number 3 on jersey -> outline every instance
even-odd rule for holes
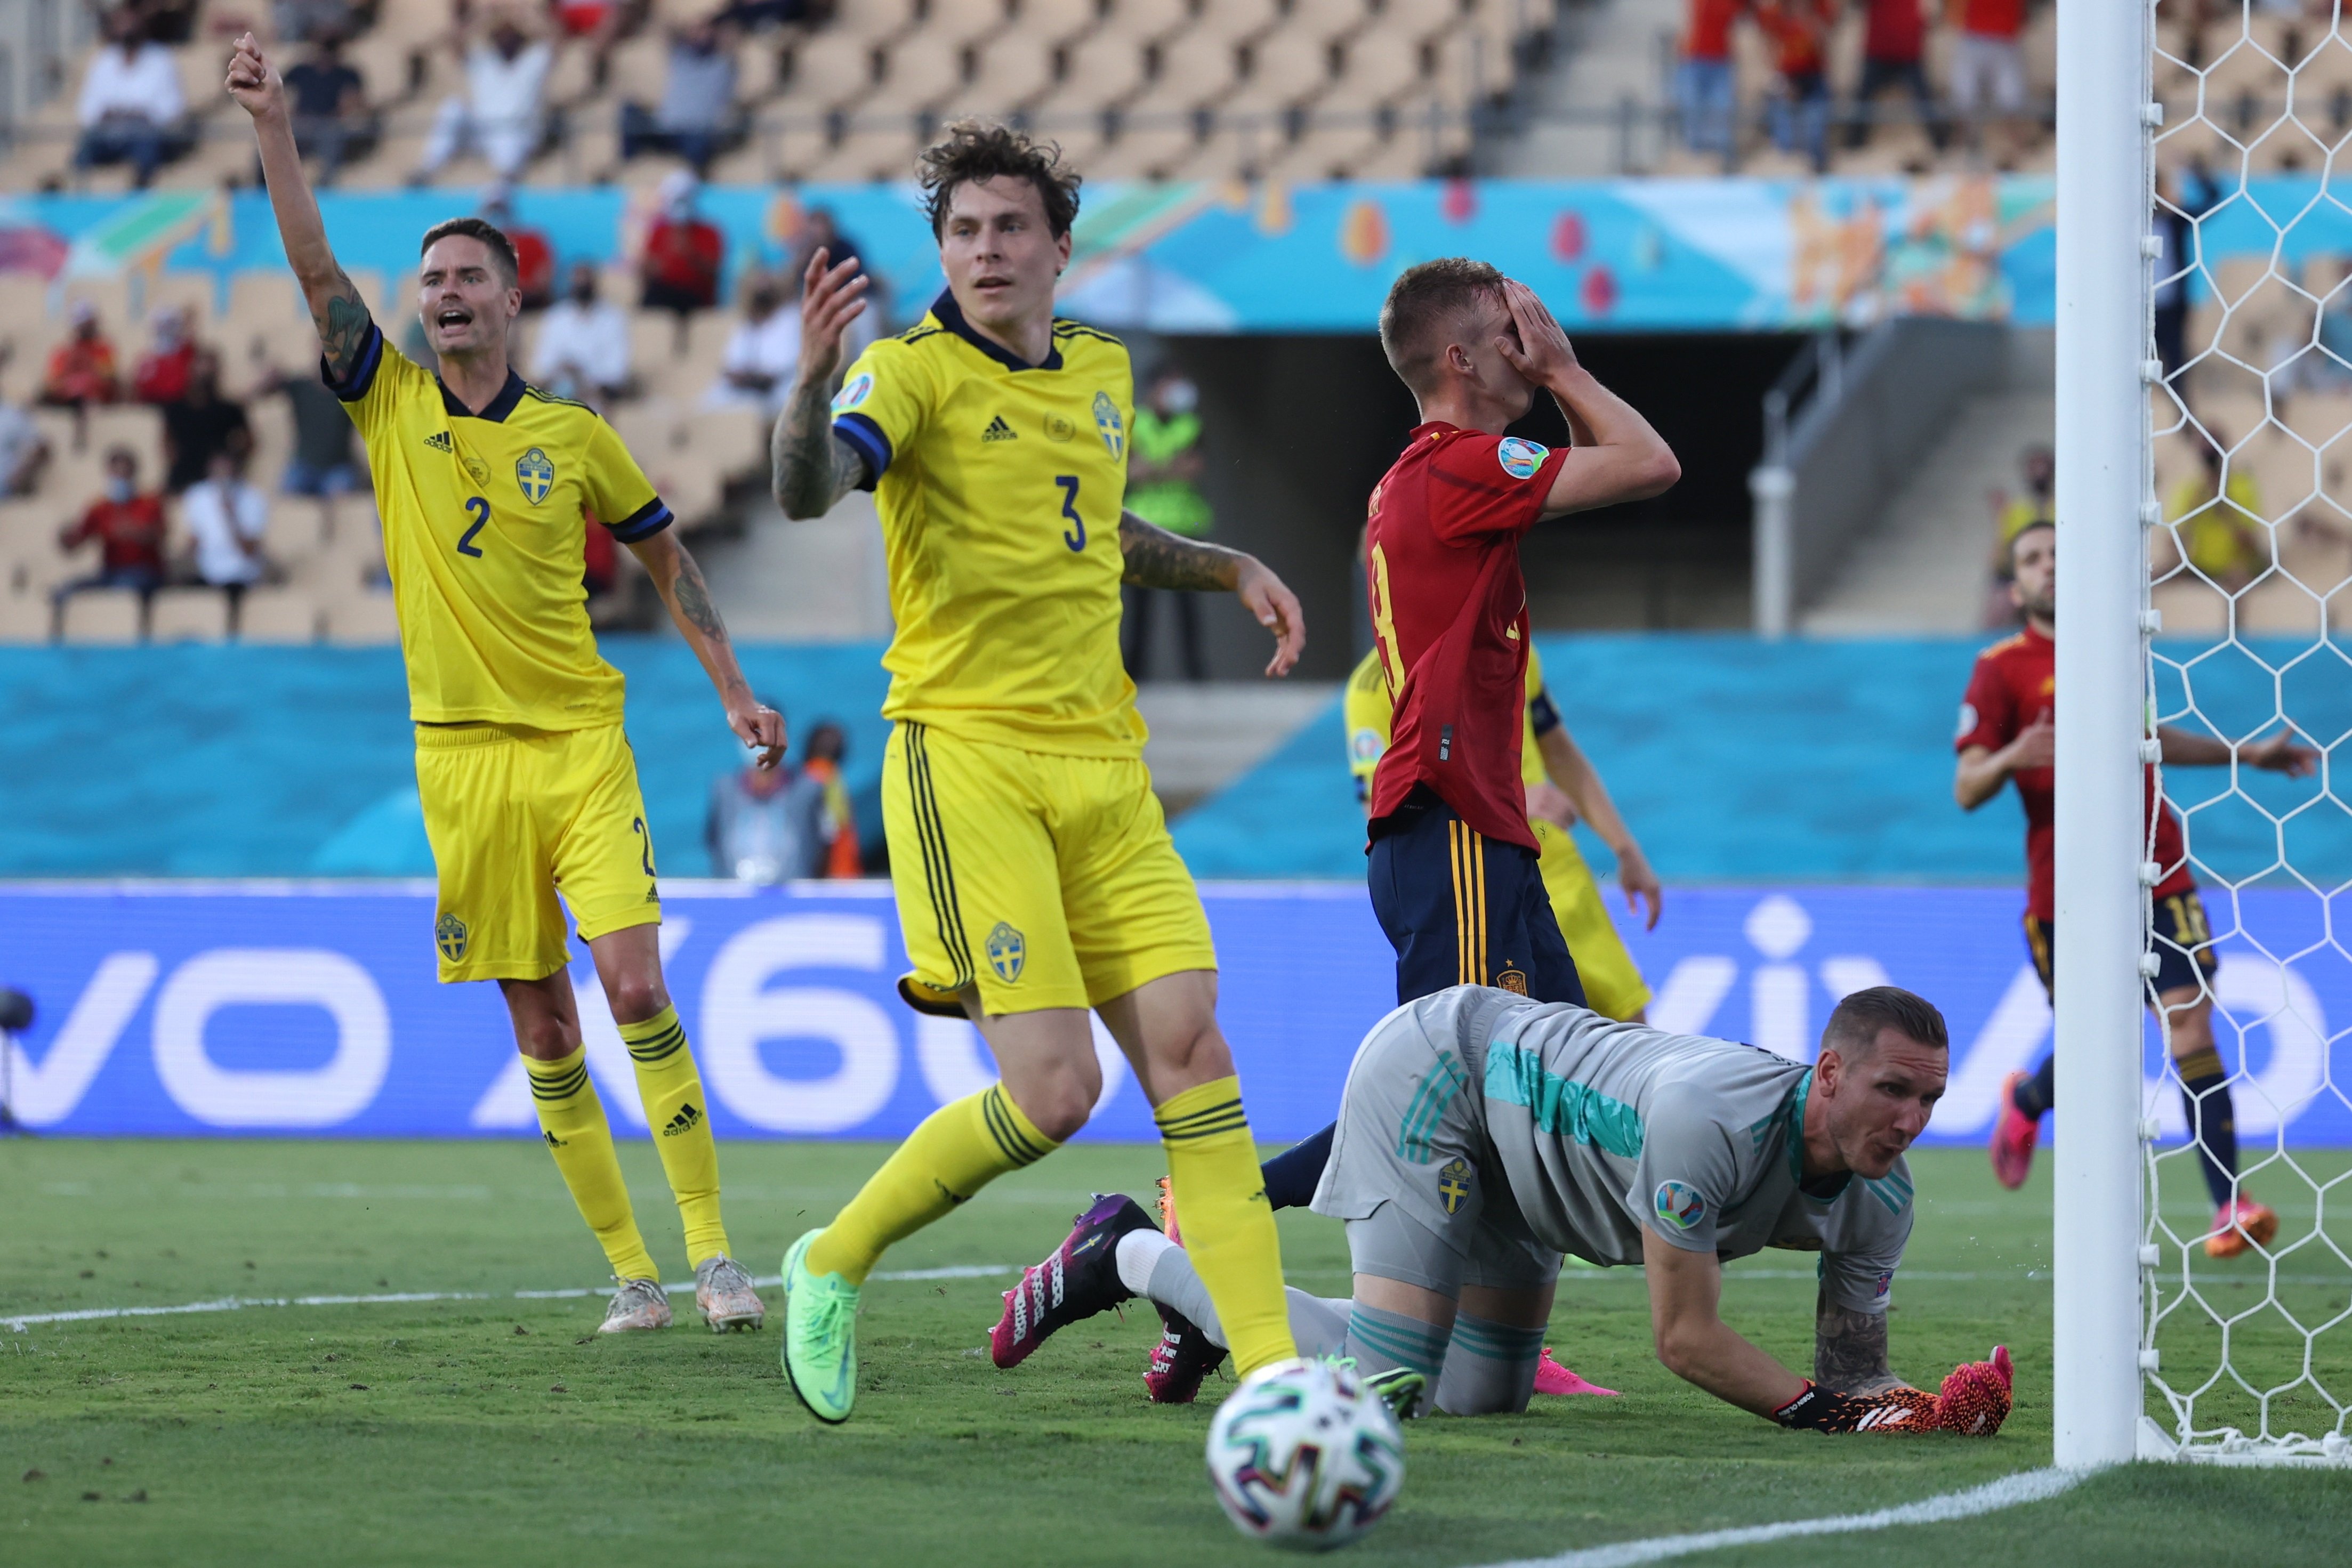
[[[1066,547],[1074,552],[1082,552],[1087,543],[1086,524],[1076,508],[1080,480],[1076,476],[1057,476],[1053,482],[1064,491],[1062,515],[1073,527],[1064,530],[1062,537]]]
[[[459,554],[480,559],[484,552],[473,542],[489,520],[490,506],[485,497],[474,497],[466,501],[466,510],[474,519],[457,543],[456,549]]]

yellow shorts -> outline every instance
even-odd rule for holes
[[[1143,762],[1044,754],[954,737],[927,726],[901,722],[894,729],[884,761],[883,809],[894,886],[906,946],[919,980],[946,992],[977,984],[985,1011],[997,1014],[1095,1006],[1171,973],[1217,967],[1213,942],[1196,887],[1175,851]]]
[[[1644,1008],[1653,995],[1612,921],[1601,892],[1570,832],[1547,821],[1530,821],[1539,846],[1538,868],[1557,920],[1592,1009],[1609,1018],[1624,1021]]]
[[[567,962],[567,930],[559,889],[584,939],[661,920],[654,859],[631,748],[619,724],[562,733],[473,723],[416,727],[416,769],[425,824],[439,875],[435,935],[440,980],[539,979],[561,970]]]

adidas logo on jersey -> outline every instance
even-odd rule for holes
[[[445,431],[429,435],[425,439],[425,444],[434,449],[445,453],[453,453],[454,449],[450,433]]]
[[[691,1131],[702,1119],[702,1113],[692,1103],[686,1103],[680,1109],[663,1127],[662,1135],[666,1137],[677,1136]]]
[[[982,438],[983,442],[1008,441],[1017,439],[1017,434],[1000,414],[993,418],[984,432]]]

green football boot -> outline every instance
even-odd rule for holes
[[[779,1359],[796,1395],[816,1418],[832,1425],[846,1420],[854,1404],[856,1380],[856,1321],[861,1291],[836,1273],[813,1274],[803,1262],[807,1249],[822,1230],[810,1230],[795,1241],[785,1255],[781,1270],[785,1292],[785,1328]]]

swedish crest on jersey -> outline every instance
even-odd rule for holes
[[[556,475],[555,466],[541,447],[532,446],[516,461],[516,471],[519,486],[528,500],[534,505],[542,502],[554,485]]]
[[[1018,983],[1025,966],[1025,939],[1021,931],[1000,920],[988,934],[984,945],[988,962],[997,976],[1007,984]]]
[[[468,928],[464,921],[452,913],[443,913],[435,927],[436,945],[442,956],[450,962],[459,962],[464,956],[468,944]]]
[[[1117,405],[1104,391],[1097,391],[1092,402],[1092,412],[1097,431],[1113,460],[1123,459],[1126,439],[1122,420]]]

